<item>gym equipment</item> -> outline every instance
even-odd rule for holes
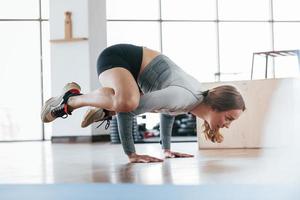
[[[257,52],[253,53],[252,59],[251,76],[251,81],[253,78],[254,64],[255,58],[257,55],[261,56],[265,56],[265,64],[266,62],[265,69],[265,79],[269,78],[268,77],[268,64],[269,57],[273,57],[271,58],[282,56],[297,56],[298,62],[298,66],[300,71],[300,50],[283,50],[281,51],[273,51],[261,52]],[[274,77],[272,78],[275,78],[275,68],[274,71]]]

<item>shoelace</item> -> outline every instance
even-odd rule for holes
[[[60,117],[65,119],[66,117],[67,119],[68,115],[65,111],[65,104],[61,104],[61,105],[55,108],[51,111],[52,116],[56,117]]]
[[[106,122],[105,129],[106,131],[108,129],[110,125],[110,121],[112,118],[113,117],[108,117],[102,121],[96,128],[98,128],[105,122]]]

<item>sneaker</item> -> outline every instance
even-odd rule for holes
[[[106,120],[107,124],[105,125],[105,129],[107,129],[108,128],[110,124],[110,120],[112,119],[112,116],[109,111],[101,108],[97,108],[93,107],[95,108],[90,108],[85,114],[81,124],[81,127],[84,128],[95,122],[103,121],[102,122],[101,124],[97,126],[97,128],[100,127]]]
[[[74,82],[73,82],[66,84],[64,87],[61,95],[56,97],[53,97],[46,101],[42,109],[41,114],[41,119],[44,123],[48,123],[54,121],[57,117],[65,118],[69,115],[71,115],[72,110],[69,110],[68,105],[67,107],[67,102],[70,97],[73,96],[81,95],[80,93],[81,89],[79,85]]]

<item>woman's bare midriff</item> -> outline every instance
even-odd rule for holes
[[[141,67],[139,74],[140,75],[144,70],[147,65],[157,56],[161,54],[160,52],[144,47],[143,48],[143,57]]]

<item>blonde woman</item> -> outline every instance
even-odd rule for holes
[[[132,135],[132,121],[134,116],[147,112],[154,112],[161,113],[161,143],[166,158],[181,157],[192,157],[193,155],[175,152],[171,151],[170,142],[171,134],[175,116],[179,114],[190,113],[204,120],[204,132],[207,138],[214,142],[223,142],[223,136],[219,133],[219,129],[224,127],[229,128],[231,122],[239,118],[239,117],[246,108],[242,97],[235,87],[227,85],[220,86],[203,92],[200,82],[185,72],[166,56],[154,50],[144,47],[127,44],[118,44],[106,48],[100,55],[97,62],[97,70],[100,83],[102,87],[87,94],[81,94],[79,85],[73,82],[66,85],[60,96],[50,98],[45,104],[42,110],[41,116],[43,123],[51,122],[59,117],[66,117],[71,114],[74,110],[84,106],[88,106],[95,107],[87,111],[82,122],[82,127],[85,127],[94,122],[108,120],[112,115],[117,114],[119,132],[124,151],[131,162],[160,162],[164,160],[147,155],[141,155],[136,153]]]

